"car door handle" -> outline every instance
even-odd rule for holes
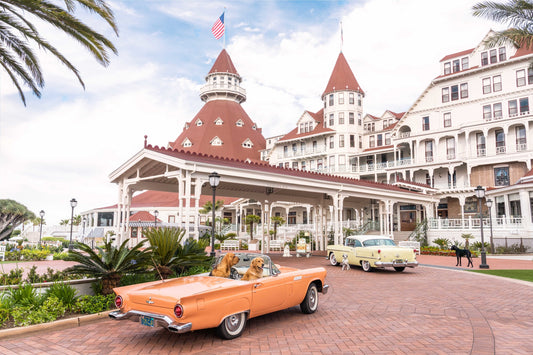
[[[256,283],[255,285],[254,283],[254,288],[258,288],[262,286],[264,284],[260,283]]]

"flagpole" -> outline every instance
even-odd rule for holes
[[[226,17],[225,15],[226,7],[224,7],[224,33],[223,37],[224,35],[223,44],[223,49],[225,49],[226,45],[226,31],[227,33],[226,26]]]
[[[342,52],[343,44],[343,30],[342,21],[340,21],[341,33],[341,39],[340,52]]]

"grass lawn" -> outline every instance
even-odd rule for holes
[[[525,281],[533,282],[533,270],[469,270],[467,271],[481,273],[498,276],[510,278],[517,279]]]

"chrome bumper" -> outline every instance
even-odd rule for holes
[[[124,320],[139,321],[140,316],[145,316],[154,318],[155,326],[163,327],[174,333],[184,333],[190,331],[192,327],[192,323],[182,323],[174,322],[170,317],[163,315],[132,310],[125,313],[119,312],[121,311],[116,311],[109,313],[109,317],[116,320]]]
[[[415,261],[399,263],[400,262],[386,262],[376,261],[375,263],[375,267],[379,268],[388,267],[409,267],[413,268],[418,266],[419,265],[418,261],[415,260]]]
[[[329,289],[329,285],[323,285],[322,288],[321,293],[323,294],[327,294],[327,293]]]

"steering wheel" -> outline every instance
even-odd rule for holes
[[[230,278],[236,280],[240,280],[241,278],[241,277],[237,269],[233,267],[232,266],[230,273]]]

